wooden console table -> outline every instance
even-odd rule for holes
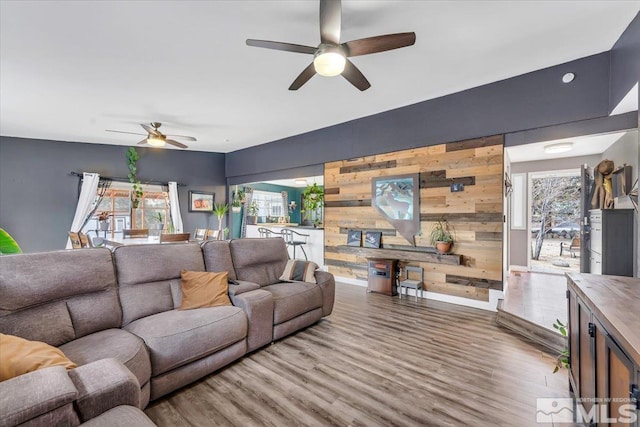
[[[639,402],[640,396],[640,279],[620,276],[609,276],[573,273],[568,275],[568,285],[570,386],[576,397],[588,400],[582,402],[584,409],[589,412],[594,404],[598,404],[598,410],[606,413],[598,416],[599,420],[609,417],[618,419],[622,405],[635,405],[636,418],[640,418]],[[633,423],[623,425],[640,426],[637,420]]]

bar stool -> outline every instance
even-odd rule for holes
[[[293,259],[296,259],[296,247],[298,247],[302,250],[306,260],[308,260],[306,252],[303,246],[307,244],[307,240],[308,234],[303,234],[287,228],[283,228],[280,233],[288,246],[293,246]]]
[[[420,297],[423,298],[424,282],[424,272],[422,267],[407,266],[404,268],[405,272],[405,279],[399,282],[398,286],[399,290],[398,294],[401,299],[402,297],[402,287],[406,288],[406,294],[408,297],[408,289],[411,288],[416,290],[415,297],[416,295],[416,302],[418,299],[418,290],[420,290]],[[409,279],[410,275],[410,272],[418,273],[420,276],[420,280],[415,280]]]
[[[274,232],[272,229],[264,227],[260,227],[257,229],[260,238],[267,238],[272,237],[273,233],[274,234],[280,235],[282,233]]]

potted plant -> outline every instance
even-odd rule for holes
[[[157,220],[158,222],[156,225],[156,226],[158,230],[162,230],[164,229],[163,216],[161,212],[158,212],[153,215],[153,218]]]
[[[105,231],[109,229],[109,219],[112,215],[112,213],[107,211],[102,211],[104,212],[99,212],[97,215],[97,219],[99,223],[99,229]]]
[[[450,231],[448,222],[444,219],[440,219],[432,226],[430,234],[430,240],[432,245],[436,248],[439,253],[444,254],[448,253],[450,251],[453,244],[453,237]]]
[[[213,212],[217,217],[218,219],[218,231],[219,231],[218,235],[221,236],[223,232],[222,221],[222,220],[224,216],[228,211],[228,204],[214,203]]]
[[[323,206],[324,198],[324,193],[323,189],[315,183],[306,187],[302,194],[303,204],[301,212],[303,215],[302,225],[308,226],[312,225],[316,226],[322,222],[320,217],[314,218],[318,211]]]
[[[234,197],[231,204],[231,209],[233,213],[240,213],[241,211],[242,206],[240,198],[238,196],[237,191],[234,195]]]
[[[257,224],[257,219],[259,211],[258,205],[256,201],[253,201],[247,210],[247,224]]]

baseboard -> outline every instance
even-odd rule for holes
[[[481,309],[496,312],[499,299],[504,298],[504,292],[490,289],[489,292],[489,301],[481,301],[455,296],[428,291],[424,291],[424,298],[447,303],[448,303]],[[347,278],[348,277],[335,276],[336,282],[339,282],[362,287],[367,287],[367,281],[359,279]],[[415,297],[416,291],[413,289],[408,289],[409,296]]]

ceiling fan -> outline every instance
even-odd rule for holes
[[[317,73],[324,76],[335,76],[340,74],[361,91],[368,89],[371,85],[361,72],[348,58],[396,49],[413,45],[416,39],[415,32],[398,33],[371,37],[340,43],[341,23],[341,0],[320,0],[320,29],[321,41],[318,47],[314,47],[288,43],[263,40],[247,39],[246,44],[250,46],[314,55],[314,60],[294,81],[288,90],[297,90]]]
[[[182,143],[172,139],[167,139],[167,137],[174,137],[191,141],[198,141],[195,137],[190,136],[163,134],[158,129],[163,125],[159,122],[151,122],[149,125],[145,124],[139,124],[147,133],[147,137],[138,143],[138,145],[144,145],[146,144],[155,147],[161,147],[168,144],[181,148],[188,148],[188,146]],[[108,132],[120,133],[138,135],[145,135],[142,133],[113,130],[105,130]]]

